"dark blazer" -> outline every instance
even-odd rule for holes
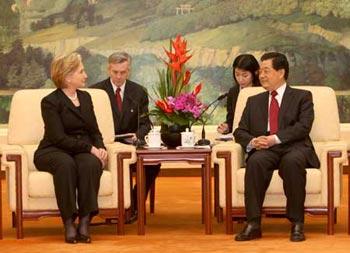
[[[233,129],[233,122],[235,111],[236,104],[240,89],[239,85],[233,85],[235,86],[231,87],[228,93],[227,100],[226,109],[227,107],[227,112],[225,124],[226,123],[228,124],[229,132],[231,133]]]
[[[105,148],[103,142],[102,136],[98,128],[96,119],[90,94],[85,91],[77,90],[77,94],[80,102],[80,107],[75,107],[71,100],[65,95],[61,89],[57,89],[42,99],[41,106],[42,117],[44,121],[45,129],[44,136],[40,143],[35,155],[39,155],[58,150],[67,152],[71,154],[84,153],[90,153],[92,146],[99,148]]]
[[[297,148],[302,149],[306,156],[310,166],[318,168],[320,164],[309,136],[312,126],[314,118],[314,112],[311,92],[304,90],[292,88],[287,85],[280,108],[279,115],[279,129],[276,134],[282,143],[271,147],[271,149],[287,150]],[[244,110],[238,127],[234,132],[234,136],[237,143],[241,144],[244,150],[245,150],[252,138],[264,135],[268,135],[267,129],[268,119],[268,112],[269,92],[264,92],[248,98],[245,109]],[[253,149],[248,156],[256,150]]]
[[[227,110],[226,121],[224,122],[228,124],[229,132],[230,134],[233,130],[233,123],[236,105],[239,93],[241,89],[239,85],[237,84],[234,85],[234,86],[230,88],[228,94],[227,98],[227,102],[226,106]],[[259,82],[257,83],[253,83],[253,87],[261,86]]]
[[[109,78],[89,87],[96,88],[105,90],[110,98],[110,102],[112,107],[114,123],[115,134],[133,133],[137,134],[138,138],[143,139],[151,129],[151,123],[148,116],[148,106],[149,102],[147,94],[145,88],[138,84],[129,80],[126,80],[123,101],[122,112],[120,113],[117,107],[116,100],[112,85]],[[139,130],[138,127],[138,116],[139,118]]]

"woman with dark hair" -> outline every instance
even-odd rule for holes
[[[217,131],[222,134],[232,133],[233,119],[235,111],[236,103],[240,90],[247,87],[260,86],[258,77],[259,63],[253,55],[249,54],[242,54],[237,56],[233,62],[232,66],[233,70],[233,77],[236,84],[231,88],[230,88],[227,99],[227,112],[226,121],[218,126]]]

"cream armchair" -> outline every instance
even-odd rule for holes
[[[9,205],[11,210],[15,215],[14,219],[17,231],[17,238],[23,238],[23,220],[36,219],[47,216],[58,216],[59,214],[55,196],[53,180],[50,173],[38,171],[33,164],[33,155],[43,135],[44,129],[40,106],[41,99],[52,91],[52,89],[38,89],[36,90],[22,90],[15,93],[12,100],[8,128],[8,134],[7,145],[1,145],[0,150],[2,155],[1,162],[3,167],[6,167],[8,183]],[[124,234],[124,229],[125,209],[130,208],[130,193],[129,164],[136,162],[135,149],[133,146],[114,142],[114,131],[112,113],[107,94],[103,90],[90,89],[86,89],[91,95],[97,120],[108,154],[108,164],[102,175],[98,197],[99,211],[99,215],[104,218],[118,218],[117,230],[118,234]]]
[[[336,220],[336,210],[339,206],[342,186],[342,165],[347,163],[347,150],[346,143],[340,140],[340,127],[336,97],[334,91],[330,88],[326,87],[306,86],[299,86],[298,88],[311,91],[313,95],[315,118],[310,135],[316,151],[321,163],[320,169],[311,168],[307,168],[306,200],[305,201],[305,212],[312,214],[322,214],[328,216],[327,234],[334,234],[334,224]],[[233,141],[220,144],[213,147],[213,161],[218,164],[219,170],[219,205],[226,210],[226,233],[233,233],[232,222],[232,218],[245,216],[244,201],[244,195],[245,155],[240,145]],[[284,213],[286,202],[281,179],[275,170],[270,185],[266,193],[263,209],[264,213]],[[238,125],[248,97],[264,91],[262,87],[244,89],[240,92],[235,111],[233,129],[235,129]]]

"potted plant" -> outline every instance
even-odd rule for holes
[[[181,132],[188,128],[190,129],[195,122],[203,122],[203,112],[206,107],[197,97],[202,88],[202,83],[196,84],[193,89],[190,81],[192,72],[186,67],[186,63],[192,56],[187,48],[187,41],[179,34],[174,40],[170,40],[170,46],[169,50],[164,49],[168,59],[164,61],[167,69],[159,70],[158,69],[159,81],[154,89],[154,92],[157,98],[155,101],[155,107],[150,111],[150,115],[154,116],[161,124],[161,137],[163,142],[168,146],[173,147],[181,145]]]

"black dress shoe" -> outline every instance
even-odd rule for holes
[[[69,244],[76,244],[77,242],[77,234],[68,233],[66,229],[65,231],[65,242]]]
[[[65,242],[69,244],[76,244],[78,241],[76,237],[77,236],[73,237],[65,237]]]
[[[254,223],[248,223],[242,231],[235,236],[235,240],[238,241],[246,241],[255,239],[260,238],[262,237],[261,228],[260,224]]]
[[[65,242],[71,244],[76,244],[77,242],[77,233],[76,228],[74,222],[72,218],[71,218],[64,220],[64,234]]]
[[[87,235],[79,234],[77,236],[77,241],[83,243],[91,243],[91,237]]]
[[[78,242],[85,243],[91,243],[91,238],[89,234],[89,229],[91,217],[89,214],[82,217],[80,217],[79,221],[78,230],[77,228],[78,233],[77,234],[77,238]]]
[[[291,228],[291,232],[290,239],[292,242],[298,242],[303,241],[305,240],[304,229],[304,224],[302,223],[293,223]]]

